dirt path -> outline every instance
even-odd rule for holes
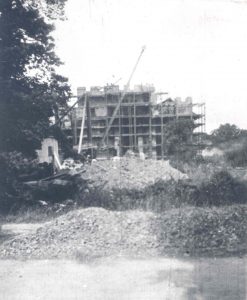
[[[231,300],[235,299],[246,300],[246,267],[247,259],[234,258],[189,260],[184,260],[161,258],[145,260],[113,259],[108,258],[89,264],[85,264],[75,261],[49,260],[35,261],[14,261],[10,260],[0,261],[0,299],[5,300],[64,300],[75,300],[79,299],[102,300],[150,300],[179,299],[210,300]]]

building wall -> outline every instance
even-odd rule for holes
[[[55,153],[59,158],[58,149],[58,143],[56,139],[52,138],[47,138],[42,141],[41,148],[40,150],[37,150],[37,152],[39,163],[45,163],[43,162],[52,163],[53,159],[53,157],[52,153]]]

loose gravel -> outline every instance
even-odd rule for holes
[[[88,260],[104,256],[126,255],[136,257],[183,254],[188,255],[200,255],[205,254],[224,255],[245,252],[247,247],[247,205],[232,206],[216,208],[187,208],[170,210],[161,215],[142,211],[126,211],[122,212],[110,211],[100,208],[89,208],[72,211],[51,221],[44,224],[33,233],[20,235],[3,243],[0,247],[0,258],[31,259],[76,258]]]
[[[169,161],[155,160],[151,159],[143,160],[136,158],[121,157],[123,158],[116,160],[113,159],[109,160],[104,160],[95,162],[88,166],[86,173],[82,174],[82,177],[88,179],[92,182],[94,186],[99,186],[105,189],[110,190],[113,188],[142,189],[158,180],[162,180],[166,181],[171,179],[178,180],[186,179],[189,177],[173,167],[169,164]]]

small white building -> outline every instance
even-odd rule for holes
[[[58,146],[58,142],[55,138],[51,137],[47,138],[46,138],[42,141],[41,148],[40,150],[36,150],[38,157],[39,163],[45,163],[43,162],[52,163],[54,159],[54,157],[60,158],[59,157]]]

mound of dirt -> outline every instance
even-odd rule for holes
[[[115,159],[108,160],[98,161],[89,166],[86,173],[81,176],[86,176],[94,185],[101,186],[105,188],[110,189],[114,187],[119,188],[129,188],[142,189],[158,180],[164,180],[175,179],[173,180],[188,179],[187,175],[170,166],[169,161],[155,160],[150,159],[146,160],[142,160],[137,158],[122,157],[121,159]]]
[[[191,255],[211,254],[218,255],[223,255],[246,251],[247,245],[247,205],[240,205],[216,208],[187,208],[170,210],[160,216],[150,212],[136,211],[128,211],[122,212],[110,211],[100,208],[90,208],[73,211],[57,218],[53,221],[46,223],[31,234],[24,234],[7,241],[0,246],[0,258],[24,258],[31,259],[67,258],[78,257],[84,259],[90,259],[103,256],[115,255],[148,256],[184,254]]]

